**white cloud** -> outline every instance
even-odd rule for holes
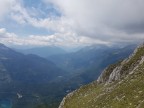
[[[45,18],[39,18],[33,17],[33,15],[32,16],[30,12],[32,11],[30,9],[26,9],[19,1],[18,3],[16,3],[12,10],[11,15],[10,13],[10,17],[18,23],[21,24],[28,24],[33,26],[34,27],[38,28],[42,28],[53,31],[57,33],[68,31],[71,31],[71,26],[69,26],[73,23],[72,20],[64,17],[59,17],[53,16]],[[32,14],[37,14],[38,13],[34,13]],[[46,12],[45,14],[47,14]]]
[[[27,37],[21,37],[16,35],[16,34],[8,32],[5,28],[1,28],[0,31],[0,42],[3,43],[9,44],[22,45],[30,45],[34,46],[41,45],[49,45],[66,46],[72,46],[81,45],[79,46],[83,45],[96,44],[96,43],[101,44],[108,44],[110,43],[98,40],[94,40],[90,38],[86,37],[80,37],[75,34],[69,32],[69,33],[64,34],[62,33],[63,34],[58,33],[51,35],[44,35],[46,36],[38,35],[31,35]]]
[[[2,20],[6,14],[10,12],[11,9],[16,2],[16,0],[0,0],[0,20]]]
[[[51,44],[60,45],[67,45],[69,44],[74,45],[91,44],[95,43],[102,44],[109,44],[113,42],[130,42],[135,41],[144,40],[144,16],[143,12],[144,8],[143,6],[144,2],[143,0],[106,0],[108,1],[102,0],[42,0],[46,3],[52,3],[61,14],[61,16],[51,16],[43,18],[44,17],[36,17],[36,15],[40,15],[36,11],[25,8],[21,0],[0,0],[0,19],[6,14],[18,23],[22,25],[30,25],[37,28],[41,28],[53,31],[55,33],[52,35],[45,36],[31,35],[26,37],[20,38],[16,34],[12,33],[8,33],[5,29],[1,29],[0,33],[2,39],[2,30],[5,34],[3,37],[9,36],[5,39],[9,40],[9,42],[12,42],[10,35],[12,36],[15,43],[38,45],[47,45]],[[46,16],[47,12],[43,12]]]
[[[74,23],[75,24],[71,25],[74,30],[80,35],[84,35],[90,37],[96,38],[102,40],[109,40],[107,41],[113,40],[122,41],[126,39],[131,41],[135,39],[141,39],[138,34],[144,34],[144,14],[143,12],[144,8],[143,3],[144,5],[144,0],[45,0],[45,2],[51,2],[59,8],[65,17],[72,19]],[[144,40],[144,35],[143,38]]]
[[[0,38],[17,38],[16,34],[12,33],[8,33],[5,28],[1,28],[0,31]]]
[[[122,41],[129,42],[144,39],[141,35],[144,35],[144,16],[143,12],[144,8],[143,6],[144,2],[143,0],[126,0],[128,1],[122,0],[107,0],[109,1],[101,0],[90,0],[92,1],[86,0],[44,0],[44,1],[49,3],[50,2],[54,4],[57,8],[56,9],[61,12],[62,16],[55,17],[41,18],[36,18],[30,15],[27,9],[22,6],[22,5],[17,3],[17,6],[14,7],[12,17],[13,19],[22,24],[26,23],[38,28],[42,28],[54,31],[56,33],[54,34],[59,34],[64,35],[69,33],[76,34],[76,38],[84,36],[87,37],[92,38],[96,40],[111,42],[124,42]]]

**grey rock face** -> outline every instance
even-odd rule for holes
[[[108,68],[105,69],[100,76],[97,81],[99,83],[106,83],[107,84],[112,82],[115,81],[119,80],[123,77],[125,77],[123,73],[124,73],[122,69],[123,69],[124,65],[128,63],[132,58],[133,60],[133,58],[136,54],[137,53],[139,48],[144,48],[144,44],[143,44],[139,46],[138,46],[135,50],[133,54],[130,56],[129,57],[129,58],[124,60],[116,67],[112,70],[108,77],[109,78],[104,78],[106,77],[105,74],[106,73]],[[144,61],[144,56],[142,56],[140,60],[136,61],[135,65],[133,67],[129,67],[128,71],[127,69],[127,74],[125,75],[131,74],[132,74],[132,73],[138,66],[139,65],[143,63]]]
[[[109,78],[107,82],[109,83],[120,79],[121,75],[120,73],[122,66],[117,66],[119,67],[116,67],[110,75]]]

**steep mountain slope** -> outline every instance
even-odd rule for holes
[[[52,80],[57,77],[65,74],[65,72],[60,69],[61,68],[56,67],[56,65],[50,61],[47,60],[42,58],[35,55],[24,55],[13,50],[1,44],[0,47],[0,60],[1,66],[7,70],[8,74],[11,76],[12,80],[23,82],[27,81],[38,82],[46,82]]]
[[[63,90],[64,89],[61,90],[60,84],[56,84],[52,83],[53,81],[61,76],[65,75],[65,72],[61,69],[57,67],[54,63],[38,56],[34,55],[25,55],[17,52],[9,48],[2,44],[0,44],[0,100],[3,99],[7,99],[12,100],[13,107],[16,108],[33,108],[39,104],[40,104],[46,101],[49,105],[53,104],[52,101],[53,99],[58,104],[57,100],[59,100],[59,96]],[[18,94],[22,95],[22,98],[18,99]]]
[[[88,64],[87,62],[88,65],[84,65],[86,66],[82,68],[84,69],[77,69],[80,67],[78,66],[76,70],[74,68],[75,72],[69,72],[72,74],[68,74],[67,77],[62,77],[62,80],[57,80],[55,84],[57,84],[57,88],[61,88],[59,90],[57,89],[59,93],[60,95],[61,93],[61,97],[66,96],[64,95],[78,88],[82,85],[84,85],[93,81],[98,77],[103,69],[108,65],[112,63],[114,63],[119,60],[123,59],[129,56],[133,51],[136,46],[137,45],[131,45],[121,48],[116,47],[111,48],[103,46],[99,47],[93,46],[87,47],[81,50],[75,53],[68,54],[70,58],[67,56],[67,54],[59,56],[54,56],[54,60],[55,58],[58,62],[59,63],[63,64],[63,60],[62,61],[56,58],[58,57],[58,58],[62,56],[63,59],[65,60],[66,60],[66,58],[71,59],[70,61],[70,64],[72,63],[73,64],[77,63],[77,59],[80,62],[81,59],[83,61],[82,59],[87,60]],[[67,65],[67,69],[71,71],[71,65],[69,65]],[[89,64],[91,60],[94,61],[93,66]],[[97,56],[100,58],[98,58],[99,60],[97,64],[97,58],[94,58],[94,56],[97,57]],[[74,60],[72,59],[71,58],[75,58]],[[102,54],[103,55],[98,55],[100,54]],[[71,61],[75,61],[73,62],[71,62]],[[58,63],[56,62],[55,62],[56,64]],[[56,83],[59,82],[59,84]],[[103,57],[101,56],[104,55]],[[89,58],[91,59],[86,59]],[[83,63],[82,61],[81,63]],[[56,106],[55,108],[57,108]],[[80,56],[80,59],[79,58]],[[100,61],[102,62],[99,62]]]
[[[61,54],[65,54],[66,52],[66,51],[58,47],[54,46],[47,46],[45,47],[38,47],[29,49],[21,50],[17,50],[20,52],[26,54],[34,54],[39,56],[42,57],[46,58],[47,57],[54,55]]]
[[[110,61],[115,61],[115,59],[120,60],[118,59],[122,59],[126,57],[130,54],[132,53],[136,46],[137,45],[130,45],[122,48],[116,47],[99,46],[97,46],[93,45],[95,46],[90,46],[83,48],[80,50],[76,52],[67,54],[58,55],[50,56],[48,59],[55,63],[59,66],[62,67],[62,68],[67,70],[67,68],[69,69],[68,71],[72,72],[72,73],[77,71],[84,70],[88,68],[90,68],[94,66],[95,67],[101,63],[106,59],[109,58],[112,60]],[[108,62],[109,61],[104,61],[106,62]]]
[[[70,74],[70,77],[67,77],[68,80],[66,81],[70,84],[79,86],[80,85],[89,83],[94,80],[97,79],[103,69],[107,67],[110,64],[114,63],[127,57],[132,53],[136,46],[137,45],[128,45],[130,46],[122,47],[123,48],[117,47],[97,46],[89,46],[82,49],[77,52],[69,54],[59,55],[51,56],[49,59],[54,62],[60,67],[62,68]]]
[[[69,74],[65,77],[63,77],[65,74],[70,72],[65,72],[59,68],[53,63],[48,60],[45,59],[32,54],[26,55],[17,52],[1,44],[0,49],[0,89],[0,93],[3,92],[0,95],[0,99],[3,98],[9,98],[14,101],[13,106],[15,108],[36,108],[38,104],[38,108],[45,106],[47,108],[57,108],[59,104],[59,103],[63,97],[64,96],[71,91],[77,89],[81,84],[85,84],[90,82],[97,78],[101,69],[105,68],[109,64],[126,57],[131,53],[135,46],[131,47],[130,45],[126,48],[114,49],[116,48],[105,50],[107,49],[103,47],[102,51],[98,50],[93,47],[82,49],[82,52],[77,53],[73,53],[70,58],[75,58],[73,63],[77,63],[76,59],[81,63],[83,63],[78,60],[81,60],[85,63],[88,62],[82,70],[82,71],[79,70],[73,74]],[[102,54],[106,56],[100,61],[104,64],[103,67],[99,67],[100,65],[95,66],[91,68],[90,61],[88,60],[95,60],[94,56],[98,56],[101,57],[101,55],[96,55],[98,54]],[[18,99],[17,97],[17,93],[21,94],[24,98]],[[85,71],[87,64],[90,69],[89,69]],[[76,69],[77,69],[83,65],[79,65]],[[78,59],[80,56],[84,56],[79,59]],[[90,59],[87,59],[87,57],[90,58]],[[128,51],[125,49],[129,49]],[[100,53],[97,52],[100,51]],[[60,60],[59,63],[61,62]]]
[[[51,57],[47,58],[56,64],[64,69],[73,73],[77,71],[79,71],[87,69],[92,67],[96,67],[100,64],[106,65],[108,62],[115,61],[121,59],[122,59],[128,56],[132,53],[136,46],[137,45],[131,45],[124,47],[110,47],[102,45],[97,45],[99,46],[93,45],[91,46],[89,46],[85,47],[78,51],[73,53],[65,54],[50,56]],[[111,61],[104,61],[107,63],[102,62],[109,57]]]
[[[143,108],[144,104],[144,85],[143,87],[144,81],[144,45],[139,46],[129,58],[119,62],[116,64],[111,65],[107,68],[106,68],[98,79],[98,80],[88,85],[84,86],[77,90],[69,94],[64,98],[59,107],[60,108]]]

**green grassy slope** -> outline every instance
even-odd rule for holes
[[[144,64],[143,60],[141,60],[144,55],[144,46],[138,48],[132,57],[122,64],[121,63],[119,64],[123,66],[122,67],[120,72],[122,76],[120,79],[111,83],[107,83],[105,82],[101,83],[97,83],[96,81],[88,85],[84,86],[72,93],[72,95],[67,96],[64,103],[60,108],[143,108],[144,104]],[[104,77],[108,78],[106,75],[110,75],[110,73],[112,73],[114,67],[112,67],[110,66],[107,70],[107,74],[104,74]],[[133,73],[130,72],[134,71],[133,72]]]

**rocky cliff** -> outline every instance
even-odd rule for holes
[[[132,55],[128,58],[115,64],[111,65],[107,68],[106,68],[98,79],[97,82],[100,83],[108,83],[113,82],[119,80],[129,74],[132,74],[135,70],[136,69],[137,69],[139,65],[143,63],[144,59],[144,46],[143,44],[141,45],[137,48],[136,49]]]
[[[95,81],[89,85],[83,86],[79,89],[69,94],[64,98],[59,107],[60,108],[143,108],[144,104],[144,56],[144,44],[143,44],[138,47],[130,57],[126,59],[115,64],[111,65],[104,70],[100,76],[97,81]]]

